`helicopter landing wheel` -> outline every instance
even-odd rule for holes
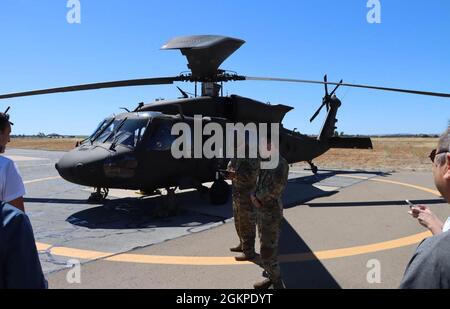
[[[228,184],[225,180],[221,179],[215,180],[209,192],[210,198],[210,202],[214,205],[222,205],[227,203],[229,199],[230,193],[230,188]]]
[[[318,174],[318,167],[316,166],[310,161],[311,162],[308,162],[309,166],[310,164],[311,170],[315,176],[316,175]]]
[[[96,188],[96,191],[92,193],[88,199],[89,202],[98,203],[103,203],[106,199],[109,193],[109,189],[107,188]]]
[[[176,194],[175,195],[176,188],[167,188],[166,190],[167,192],[166,197],[167,207],[170,215],[176,215],[178,212],[178,205],[177,201]]]
[[[161,195],[163,200],[162,199],[163,202],[157,208],[156,212],[156,216],[159,218],[167,218],[169,217],[178,215],[179,211],[178,202],[177,204],[176,193],[175,195],[176,188],[166,188],[166,193],[165,195]]]

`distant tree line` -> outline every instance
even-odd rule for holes
[[[12,138],[52,138],[56,139],[71,138],[80,138],[85,136],[66,135],[62,135],[54,133],[50,134],[47,134],[40,132],[38,134],[32,135],[21,134],[11,135]]]
[[[363,137],[384,138],[439,138],[440,134],[395,134],[375,135],[348,135],[343,132],[341,132],[335,131],[335,136],[344,137]],[[449,122],[449,127],[450,125],[450,120]]]

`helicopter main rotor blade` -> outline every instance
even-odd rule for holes
[[[140,79],[117,81],[107,82],[87,84],[64,87],[52,88],[48,89],[38,90],[0,95],[0,99],[6,99],[18,97],[41,95],[47,94],[80,91],[108,88],[124,87],[139,86],[154,85],[171,84],[176,81],[180,80],[180,77],[163,77],[161,78],[154,78]]]
[[[405,93],[421,95],[440,97],[450,98],[450,94],[446,93],[431,92],[414,90],[403,89],[382,87],[374,86],[353,84],[329,82],[317,81],[309,80],[291,79],[281,78],[259,77],[250,77],[244,76],[245,80],[260,81],[265,81],[288,82],[304,83],[313,84],[318,84],[331,85],[360,88],[388,91]]]

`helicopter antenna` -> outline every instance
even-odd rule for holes
[[[120,107],[120,109],[124,110],[129,113],[130,113],[130,110],[129,109],[124,107]]]
[[[132,112],[138,112],[144,105],[144,103],[142,102],[138,104],[138,107]]]
[[[177,85],[177,88],[181,93],[184,99],[185,97],[185,99],[189,98],[188,94],[183,90],[179,87]]]

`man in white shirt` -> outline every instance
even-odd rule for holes
[[[0,155],[0,201],[5,202],[25,212],[23,196],[25,195],[25,188],[22,179],[15,163],[11,160]],[[8,117],[4,114],[0,112],[0,154],[5,153],[6,146],[10,141],[11,126]]]
[[[48,287],[42,270],[30,220],[24,212],[24,206],[23,197],[25,194],[24,184],[15,164],[11,160],[0,155],[0,289],[44,289]],[[4,152],[7,144],[10,140],[11,126],[7,115],[0,113],[0,154]]]

